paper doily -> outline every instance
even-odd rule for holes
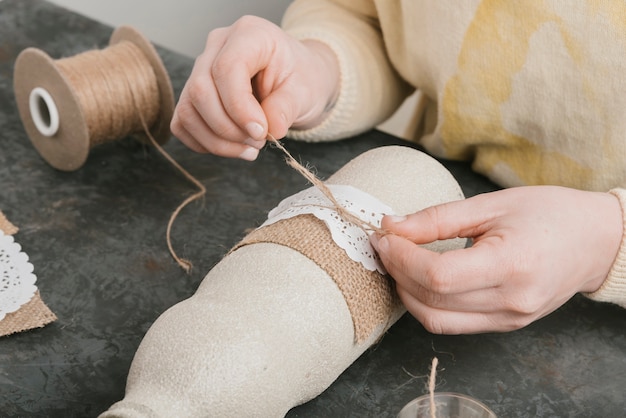
[[[276,208],[269,212],[268,218],[261,227],[272,224],[280,220],[304,214],[311,214],[324,222],[328,227],[334,242],[345,251],[351,259],[362,264],[369,271],[378,271],[384,275],[386,272],[377,254],[371,245],[368,234],[360,227],[341,218],[333,208],[330,201],[317,187],[311,187],[284,199]],[[393,214],[392,209],[374,197],[352,186],[344,185],[327,185],[337,202],[354,215],[362,220],[378,227],[380,226],[383,215]]]
[[[37,289],[35,285],[36,277],[33,272],[34,268],[32,264],[28,261],[28,255],[21,251],[21,246],[15,242],[13,236],[4,234],[0,229],[0,322],[9,313],[15,312],[23,305],[31,300]]]

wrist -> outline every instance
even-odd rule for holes
[[[625,232],[626,224],[626,190],[615,189],[606,195],[610,197],[613,215],[606,213],[604,218],[608,225],[606,254],[610,259],[610,266],[605,274],[587,283],[586,289],[583,289],[587,296],[599,300],[604,300],[602,293],[611,293],[614,284],[626,282],[626,236]],[[626,299],[626,294],[621,296]],[[617,287],[623,287],[623,284]]]

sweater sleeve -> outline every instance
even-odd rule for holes
[[[624,230],[622,239],[618,253],[613,265],[606,279],[601,287],[596,292],[584,294],[592,300],[614,303],[626,308],[626,189],[614,189],[609,191],[619,199],[622,210]]]
[[[340,68],[340,91],[336,102],[329,114],[320,125],[306,130],[289,130],[288,137],[312,142],[345,138],[371,129],[390,116],[410,93],[412,89],[397,73],[389,62],[372,0],[347,1],[345,7],[340,1],[322,0],[295,0],[285,13],[282,24],[285,31],[296,38],[302,40],[307,39],[322,42],[329,46],[337,56]]]

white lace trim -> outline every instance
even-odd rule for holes
[[[378,271],[384,275],[386,272],[377,254],[371,245],[368,234],[362,228],[342,219],[332,207],[332,203],[323,194],[319,189],[312,187],[284,199],[276,208],[269,212],[268,218],[261,227],[302,214],[311,214],[321,220],[327,225],[335,243],[344,250],[351,259],[360,263],[370,271]],[[393,214],[392,209],[374,197],[354,187],[346,185],[327,185],[335,198],[344,208],[362,220],[378,227],[380,226],[383,215]]]
[[[0,322],[9,313],[15,312],[23,305],[31,300],[37,289],[35,285],[36,277],[33,273],[34,267],[28,260],[28,255],[21,251],[21,246],[15,242],[13,236],[4,234],[0,229]]]

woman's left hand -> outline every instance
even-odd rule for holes
[[[502,190],[428,208],[406,217],[384,217],[382,227],[391,233],[371,238],[390,276],[395,279],[398,293],[407,309],[431,332],[445,334],[475,333],[518,329],[554,311],[578,292],[593,292],[601,286],[613,263],[621,242],[623,229],[620,205],[616,197],[607,193],[588,192],[553,186],[533,186]],[[440,253],[429,251],[419,245],[456,237],[472,238],[472,247]]]

